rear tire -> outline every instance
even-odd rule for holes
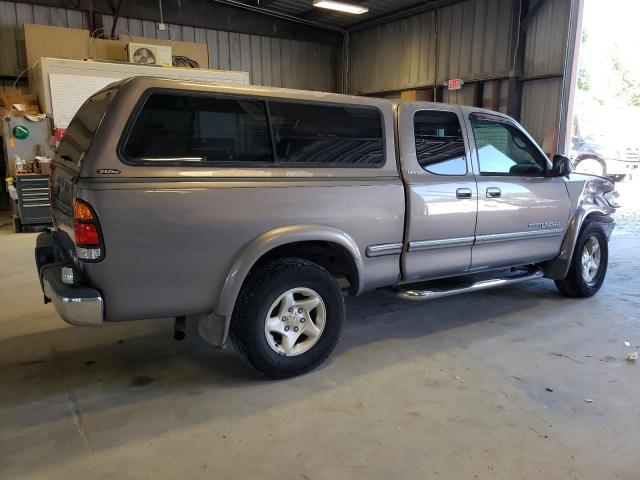
[[[321,266],[299,258],[284,258],[269,262],[250,273],[239,295],[232,317],[229,333],[235,347],[245,361],[259,373],[272,378],[286,378],[306,373],[321,364],[331,354],[339,339],[345,313],[344,301],[341,290],[334,276]]]
[[[555,285],[562,294],[569,297],[580,298],[592,296],[599,291],[604,281],[608,265],[608,244],[606,235],[601,226],[596,223],[585,223],[578,237],[567,276],[563,279],[555,281]]]

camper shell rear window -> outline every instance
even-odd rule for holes
[[[100,91],[95,94],[85,101],[73,118],[66,130],[58,147],[56,157],[56,161],[75,171],[80,171],[83,162],[92,140],[103,118],[108,106],[120,87],[118,86],[113,86]]]

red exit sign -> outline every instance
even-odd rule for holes
[[[448,80],[448,89],[451,90],[458,90],[462,88],[463,82],[461,79],[452,79]]]

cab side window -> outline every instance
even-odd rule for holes
[[[486,115],[472,114],[471,123],[477,151],[480,173],[482,175],[515,176],[543,176],[548,167],[548,160],[520,129],[516,125],[496,119]]]
[[[457,115],[452,112],[430,110],[423,110],[415,113],[414,120],[414,130],[416,155],[419,165],[428,172],[439,175],[464,175],[468,172],[465,154],[465,148],[460,123]]]

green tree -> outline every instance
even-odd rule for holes
[[[630,70],[621,60],[619,56],[619,46],[615,45],[611,57],[613,69],[618,77],[620,82],[615,94],[615,96],[623,100],[628,106],[640,106],[640,79],[634,77]]]
[[[591,89],[590,82],[590,76],[588,70],[582,65],[578,68],[577,84],[577,88],[587,93]]]

